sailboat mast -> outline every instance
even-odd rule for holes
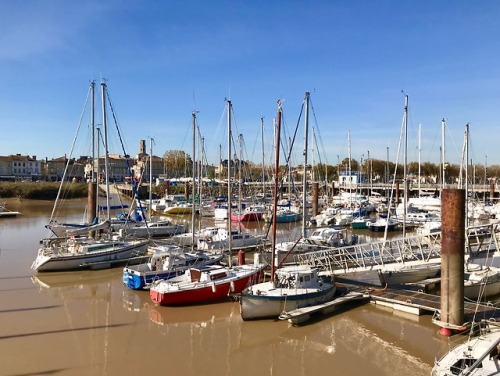
[[[201,210],[202,202],[203,184],[204,178],[206,175],[206,170],[205,163],[206,159],[205,154],[205,139],[206,138],[202,137],[200,131],[198,126],[198,133],[200,137],[200,144],[199,148],[201,148],[201,154],[199,158],[199,164],[200,168],[199,173],[198,196],[198,202],[200,210]]]
[[[196,111],[193,111],[192,114],[192,197],[191,201],[192,203],[191,218],[191,222],[192,238],[191,245],[192,251],[194,251],[195,235],[195,198],[196,188],[195,184],[196,164]]]
[[[92,79],[90,87],[91,93],[91,104],[90,102],[91,110],[91,162],[90,175],[88,185],[88,199],[87,203],[88,211],[88,222],[92,224],[98,213],[97,206],[97,184],[96,173],[98,170],[95,164],[96,161],[95,156],[95,83]]]
[[[273,217],[272,225],[273,225],[272,249],[271,272],[271,281],[275,282],[274,281],[275,277],[276,261],[276,245],[277,223],[276,219],[277,211],[278,191],[279,179],[279,155],[280,135],[281,131],[282,109],[282,104],[281,100],[278,100],[278,107],[276,137],[275,163],[274,180],[274,190],[273,213],[272,217]]]
[[[149,169],[150,170],[149,179],[150,184],[149,191],[149,207],[151,208],[152,198],[152,194],[153,174],[153,145],[154,139],[152,138],[150,138],[150,153],[149,160],[150,164]]]
[[[407,173],[407,146],[408,140],[407,133],[408,125],[407,127],[408,120],[407,122],[408,116],[408,95],[405,94],[405,98],[404,121],[404,153],[403,186],[403,193],[404,191],[403,198],[403,239],[406,235],[406,220],[407,214],[408,196],[409,188],[408,190]]]
[[[468,158],[469,150],[468,146],[469,134],[469,123],[466,124],[465,137],[465,155],[466,153],[465,162],[465,183],[466,199],[467,201],[468,193]],[[465,211],[465,226],[467,230],[469,224],[468,213],[468,205],[466,200]],[[467,235],[465,238],[468,239]]]
[[[419,124],[418,135],[418,192],[419,198],[421,195],[421,124]]]
[[[228,188],[227,186],[228,195],[227,224],[228,238],[229,260],[229,267],[232,263],[231,259],[232,247],[231,224],[231,210],[232,204],[231,195],[232,197],[231,188],[231,157],[232,159],[231,150],[231,117],[232,105],[230,100],[227,100],[227,109],[228,115],[227,113],[228,131],[228,155],[227,153],[228,159],[227,163],[228,165]]]
[[[238,176],[239,181],[238,188],[238,196],[239,194],[238,201],[239,205],[238,206],[239,213],[241,216],[242,209],[241,205],[242,191],[242,181],[243,183],[242,176],[242,168],[243,148],[243,134],[239,134],[238,139],[238,140],[240,151],[238,167]]]
[[[264,142],[264,117],[261,117],[261,135],[262,155],[262,193],[264,196],[265,199],[265,191],[266,193],[265,184],[265,161]]]
[[[352,178],[351,159],[351,147],[350,130],[348,130],[348,160],[349,180],[349,206],[351,206],[352,200]]]
[[[110,208],[109,185],[109,173],[108,169],[109,163],[109,155],[108,148],[107,131],[106,108],[105,97],[106,85],[103,81],[101,84],[102,104],[103,127],[104,139],[105,169],[104,167],[105,174],[106,194],[107,217],[108,221],[110,218]]]
[[[222,146],[223,145],[219,144],[219,179],[222,183]],[[220,190],[219,191],[220,193]]]
[[[308,138],[309,116],[309,101],[310,93],[306,91],[305,96],[305,108],[304,143],[304,150],[303,155],[304,155],[303,178],[303,183],[302,192],[303,190],[302,199],[302,206],[303,210],[302,219],[302,237],[305,238],[307,237],[306,222],[307,224],[307,174],[308,152]],[[280,112],[281,110],[281,103],[280,105]]]
[[[442,148],[442,188],[443,190],[446,186],[446,174],[445,176],[446,165],[445,160],[446,162],[445,155],[445,120],[443,117],[442,122]]]

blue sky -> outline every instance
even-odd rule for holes
[[[90,81],[105,78],[129,154],[137,155],[139,139],[155,138],[154,154],[161,155],[168,150],[184,150],[191,155],[191,112],[196,109],[198,122],[210,163],[217,163],[220,145],[226,150],[225,97],[232,100],[234,113],[233,134],[243,134],[245,159],[262,161],[261,116],[264,120],[266,161],[272,158],[272,123],[277,111],[277,99],[283,100],[285,138],[294,132],[306,90],[311,92],[312,111],[309,124],[317,139],[314,161],[332,164],[348,156],[348,130],[350,134],[352,159],[369,157],[385,160],[388,147],[391,161],[396,160],[404,107],[404,91],[409,97],[408,140],[408,160],[418,160],[418,127],[422,129],[421,160],[438,163],[441,144],[441,119],[446,118],[446,160],[459,164],[465,124],[470,123],[469,159],[478,164],[500,164],[500,155],[497,151],[500,114],[500,1],[438,1],[167,1],[13,1],[0,0],[2,32],[0,36],[0,155],[27,154],[50,159],[69,153]],[[303,143],[303,125],[299,125],[294,161],[301,163]]]

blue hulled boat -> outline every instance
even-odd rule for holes
[[[147,263],[127,266],[123,270],[123,283],[128,287],[136,290],[147,289],[149,285],[154,281],[159,280],[169,279],[184,273],[189,267],[198,267],[218,263],[222,260],[223,254],[210,254],[203,252],[186,252],[180,247],[172,245],[162,245],[149,248],[149,253],[153,253]]]

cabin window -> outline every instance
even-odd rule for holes
[[[226,277],[226,273],[224,272],[218,272],[220,273],[215,273],[210,275],[210,279],[213,280],[211,281],[221,279]]]
[[[464,359],[460,359],[451,366],[450,369],[453,375],[457,375],[461,374],[464,369],[471,366],[473,364],[478,360],[474,358],[462,358]],[[479,364],[477,368],[482,368],[482,364]]]

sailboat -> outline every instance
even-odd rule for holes
[[[438,257],[425,260],[421,259],[416,260],[408,259],[403,259],[401,264],[387,264],[378,271],[379,278],[382,285],[394,285],[414,282],[430,278],[435,278],[440,272],[441,261]],[[408,221],[408,206],[407,165],[407,138],[408,108],[408,95],[405,94],[405,100],[402,127],[402,132],[404,132],[404,151],[403,176],[404,187],[402,219],[401,227],[403,240],[407,238],[406,227]],[[378,221],[385,221],[384,226],[378,226],[378,230],[385,231],[384,239],[387,232],[398,228],[399,223],[391,217],[390,211],[387,218],[379,218],[377,222],[368,227],[372,231],[377,231],[377,225]],[[394,176],[397,175],[395,170]]]
[[[147,213],[140,200],[136,198],[135,202],[139,203],[135,211],[135,216],[129,215],[122,215],[126,218],[122,223],[117,224],[115,219],[112,219],[112,226],[115,231],[122,228],[127,237],[138,238],[169,237],[177,234],[181,234],[185,232],[185,228],[184,224],[178,223],[174,223],[166,217],[160,215],[159,217],[151,215],[151,210]],[[149,160],[150,164],[149,169],[150,174],[149,181],[149,198],[148,203],[150,208],[153,201],[152,196],[152,179],[153,181],[152,173],[153,167],[152,163],[153,157],[153,140],[151,137],[150,142],[150,153]]]
[[[12,211],[8,209],[7,208],[5,203],[0,203],[0,218],[7,217],[14,217],[20,214],[20,212],[16,211]]]
[[[154,281],[150,288],[150,298],[155,304],[164,305],[183,305],[214,302],[228,297],[229,294],[237,294],[250,284],[257,282],[267,264],[259,262],[259,254],[255,253],[254,263],[233,266],[231,253],[233,244],[233,237],[228,235],[227,240],[229,255],[229,266],[212,265],[188,268],[183,275],[167,280]],[[228,125],[228,209],[227,227],[231,229],[231,151],[231,114],[232,108],[231,101],[227,99]]]
[[[282,312],[322,303],[332,299],[336,290],[336,285],[320,278],[317,269],[306,265],[296,265],[275,269],[276,233],[276,221],[273,221],[273,236],[271,280],[252,285],[243,290],[239,296],[241,316],[243,320],[270,318],[277,318]],[[278,101],[278,107],[276,141],[274,196],[273,213],[277,212],[279,160],[279,152],[282,110],[281,101]],[[309,96],[309,92],[306,92],[305,101],[305,118],[307,130]],[[308,138],[306,130],[305,138]]]
[[[500,325],[492,321],[486,321],[479,324],[479,333],[476,337],[472,331],[467,341],[461,343],[451,349],[438,360],[437,359],[431,372],[432,376],[465,375],[476,376],[499,375],[500,349]]]
[[[109,165],[108,156],[106,110],[106,83],[101,83],[105,156],[105,172],[107,208],[107,218],[98,226],[103,226],[99,232],[95,227],[81,228],[64,238],[52,238],[42,239],[42,245],[39,249],[36,258],[32,264],[31,268],[39,272],[84,269],[97,269],[108,268],[127,261],[131,258],[144,255],[148,244],[148,240],[125,240],[118,234],[113,234],[109,231],[105,231],[105,228],[109,228],[110,218],[109,179],[108,167]],[[92,166],[89,185],[89,206],[90,216],[96,217],[97,207],[97,180],[94,173],[95,166]],[[92,102],[91,120],[92,130],[94,125],[94,113],[93,109],[94,95],[94,80],[90,87]],[[55,205],[59,205],[57,199]],[[62,188],[64,177],[61,183]]]
[[[158,245],[148,248],[148,253],[152,254],[148,262],[135,265],[129,265],[123,269],[123,283],[128,287],[135,290],[139,290],[146,289],[153,281],[169,279],[183,274],[188,268],[197,267],[202,267],[207,265],[216,264],[222,260],[224,254],[208,254],[200,251],[192,252],[186,252],[183,248],[173,245]]]

